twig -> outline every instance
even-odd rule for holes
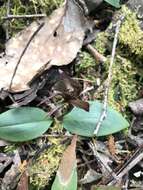
[[[117,175],[118,179],[120,179],[126,174],[138,163],[143,159],[143,147],[141,147],[138,149],[137,150],[128,161],[129,162],[125,163],[125,165],[120,169],[116,175]],[[108,185],[114,185],[117,181],[114,179],[107,184]]]
[[[86,48],[92,55],[96,60],[102,62],[102,63],[106,62],[107,58],[101,54],[93,47],[91,46],[93,45],[88,44],[86,47]]]
[[[104,101],[103,110],[101,114],[98,122],[96,126],[96,128],[94,132],[94,135],[97,135],[101,125],[104,119],[106,118],[107,114],[107,109],[108,99],[109,89],[112,78],[112,69],[114,62],[116,49],[118,38],[119,31],[121,24],[121,20],[123,19],[120,19],[117,23],[115,33],[113,44],[111,57],[110,61],[109,70],[107,81],[107,84],[105,88]]]
[[[116,180],[114,181],[119,181],[119,179],[117,175],[115,173],[108,165],[104,163],[104,161],[98,153],[96,149],[96,147],[94,143],[89,143],[90,148],[92,149],[93,153],[96,157],[97,161],[101,164],[101,166],[105,168],[108,173]]]
[[[83,82],[95,83],[95,81],[94,80],[84,79],[86,78],[81,78],[73,77],[74,80],[85,81]],[[81,77],[83,77],[82,75]]]
[[[6,40],[10,39],[9,38],[9,21],[7,19],[6,24]],[[10,0],[8,0],[6,5],[7,9],[6,16],[7,14],[7,18],[10,12]]]
[[[11,90],[12,83],[14,78],[16,74],[16,72],[20,63],[22,58],[29,46],[31,42],[35,36],[41,29],[44,25],[44,22],[42,22],[38,27],[34,33],[32,35],[28,41],[20,56],[15,68],[13,73],[9,87],[9,90]]]
[[[94,163],[96,160],[97,159],[92,159],[94,160],[87,161],[81,164],[77,165],[78,168],[83,167],[88,164]]]
[[[94,86],[89,86],[91,87],[88,87],[81,92],[80,95],[80,96],[85,94],[90,91],[94,89]]]
[[[46,17],[46,14],[38,14],[24,15],[12,15],[10,14],[4,17],[1,18],[4,20],[15,19],[19,19],[23,18],[21,19],[26,18],[35,18],[39,17],[37,18]]]

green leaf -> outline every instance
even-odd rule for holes
[[[67,129],[69,132],[83,136],[87,136],[91,137],[94,136],[94,131],[98,122],[103,108],[103,104],[98,101],[93,101],[88,103],[90,103],[90,110],[91,111],[87,112],[79,108],[74,108],[71,112],[64,116],[63,121],[63,127]],[[129,123],[123,118],[121,114],[109,107],[107,107],[107,114],[106,118],[102,123],[97,135],[95,136],[103,136],[115,133],[119,131],[128,127],[129,125]]]
[[[10,141],[19,142],[31,140],[40,136],[49,128],[52,122],[52,120],[51,119],[47,117],[47,113],[42,110],[38,108],[30,107],[22,107],[20,108],[12,109],[0,114],[0,138],[6,140]]]
[[[105,1],[113,6],[117,8],[120,8],[120,0],[103,0]]]
[[[55,180],[52,186],[52,189],[50,190],[77,190],[77,169],[78,168],[74,167],[71,174],[71,177],[68,183],[67,184],[63,184],[61,181],[59,176],[57,174]]]
[[[77,173],[76,156],[76,151],[75,153],[77,137],[75,135],[71,143],[65,151],[58,170],[57,173],[56,177],[52,186],[51,190],[77,190]]]

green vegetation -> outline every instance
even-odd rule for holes
[[[31,189],[42,190],[50,181],[57,170],[58,166],[59,166],[59,162],[63,153],[65,149],[65,148],[64,144],[61,143],[61,139],[63,138],[58,138],[50,137],[52,138],[48,138],[48,141],[51,146],[41,154],[39,158],[34,162],[32,166],[31,165],[29,169],[30,175],[30,179]]]
[[[143,55],[143,33],[139,26],[139,22],[137,21],[135,13],[132,13],[127,7],[123,6],[119,13],[124,14],[125,15],[125,19],[121,27],[119,35],[119,40],[118,45],[116,51],[116,56],[115,63],[113,68],[112,81],[109,94],[109,104],[114,108],[120,111],[127,106],[129,102],[135,100],[139,95],[139,90],[142,88],[143,84],[142,76],[143,70],[140,66]],[[113,38],[114,33],[111,24],[108,29],[104,32],[102,32],[97,35],[96,41],[93,45],[100,53],[107,57],[110,58],[112,48]],[[94,82],[98,78],[98,74],[97,69],[99,65],[92,56],[88,53],[83,52],[82,55],[81,64],[79,67],[79,73],[83,72],[83,74],[87,79],[91,79],[91,75]],[[108,61],[102,65],[104,71],[101,77],[103,81],[107,78],[109,63],[109,59]],[[101,93],[97,94],[96,98],[102,99],[103,91]]]
[[[38,14],[42,14],[44,13],[48,15],[55,9],[64,2],[62,1],[64,0],[30,0],[26,1],[20,0],[12,0],[10,4],[10,13],[8,14],[15,15],[23,15]],[[11,19],[11,21],[7,23],[5,20],[1,19],[0,22],[1,24],[5,25],[6,28],[8,24],[9,26],[9,30],[10,36],[11,36],[17,32],[22,29],[27,25],[28,25],[34,20],[36,19],[32,18],[28,18],[30,19],[24,18],[20,19]],[[5,17],[7,13],[7,3],[5,2],[3,6],[0,9],[0,18]]]
[[[125,16],[125,19],[122,25],[120,30],[118,46],[116,50],[116,54],[115,63],[113,68],[112,81],[110,88],[109,97],[109,104],[114,108],[119,111],[125,111],[126,107],[130,101],[136,100],[139,96],[139,92],[143,85],[143,71],[140,67],[141,61],[143,58],[143,33],[139,27],[139,24],[134,13],[127,9],[124,5],[121,11]],[[57,170],[61,157],[64,151],[66,146],[62,144],[62,137],[60,138],[48,137],[48,142],[51,147],[44,151],[41,155],[29,169],[30,177],[31,189],[41,190],[45,188],[43,187],[49,183],[50,183]],[[77,68],[78,74],[82,73],[84,78],[91,80],[93,83],[99,77],[103,83],[106,79],[108,74],[109,61],[111,53],[113,37],[111,32],[107,31],[99,33],[96,39],[96,41],[93,45],[100,53],[109,58],[107,62],[102,65],[103,74],[99,76],[99,64],[88,52],[82,51],[81,55],[81,64]],[[18,15],[21,14],[35,14],[43,13],[50,14],[52,10],[59,6],[64,0],[39,0],[41,1],[35,0],[27,1],[17,0],[13,0],[11,6],[11,10],[10,14]],[[23,28],[34,20],[34,18],[29,19],[12,19],[11,22],[6,23],[4,20],[0,20],[1,24],[5,25],[9,24],[9,30],[10,36],[14,35],[15,33]],[[5,148],[4,152],[13,152],[13,150],[17,148],[17,145],[12,145]],[[1,17],[6,16],[6,3],[1,7],[0,14]],[[54,133],[60,134],[62,129],[56,124],[51,130],[56,132]],[[103,99],[103,90],[95,97],[98,99]],[[109,29],[112,30],[112,24]],[[96,126],[94,122],[94,127]],[[47,141],[46,137],[44,137]]]

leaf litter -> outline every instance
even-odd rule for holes
[[[89,23],[82,13],[80,12],[79,7],[74,4],[72,0],[69,0],[64,6],[54,11],[52,15],[48,18],[46,18],[41,21],[32,23],[31,25],[11,39],[7,42],[6,47],[6,55],[0,59],[0,73],[1,77],[0,84],[0,89],[11,90],[9,91],[16,92],[26,90],[29,88],[28,84],[35,76],[44,71],[55,65],[59,66],[66,65],[72,62],[81,48],[84,40],[85,32],[89,28]]]

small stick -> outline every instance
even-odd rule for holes
[[[96,149],[96,147],[94,143],[89,143],[89,145],[93,152],[94,156],[96,156],[97,160],[101,165],[102,166],[106,169],[109,174],[113,177],[115,181],[119,181],[119,179],[117,175],[115,173],[108,165],[104,163],[104,159],[103,161],[100,155],[99,155]]]
[[[128,161],[120,170],[117,175],[118,179],[120,179],[126,174],[138,163],[143,159],[143,147],[141,147],[138,149],[137,150]],[[114,178],[112,181],[107,184],[109,185],[113,185],[117,182]]]
[[[81,92],[80,95],[80,96],[85,94],[90,91],[94,89],[94,88],[95,87],[92,86],[88,87]]]
[[[103,63],[106,62],[107,58],[98,52],[92,45],[88,44],[86,47],[86,48],[92,55],[96,60]]]
[[[15,19],[19,19],[23,18],[21,19],[26,18],[35,18],[40,17],[38,18],[45,17],[46,17],[46,14],[38,14],[24,15],[9,15],[11,14],[8,15],[4,17],[1,18],[4,20]]]
[[[121,21],[120,19],[117,23],[115,33],[113,44],[111,57],[110,61],[109,70],[107,81],[107,86],[106,84],[105,90],[104,101],[103,110],[100,116],[98,123],[97,122],[96,128],[94,132],[94,135],[97,135],[101,125],[103,121],[106,117],[107,115],[107,111],[108,97],[109,89],[112,78],[112,69],[114,62],[116,49],[118,38],[119,30],[121,25]]]
[[[9,38],[9,21],[7,19],[6,24],[6,40],[10,39]],[[8,0],[6,5],[7,9],[6,16],[7,14],[7,18],[10,12],[10,0]]]

